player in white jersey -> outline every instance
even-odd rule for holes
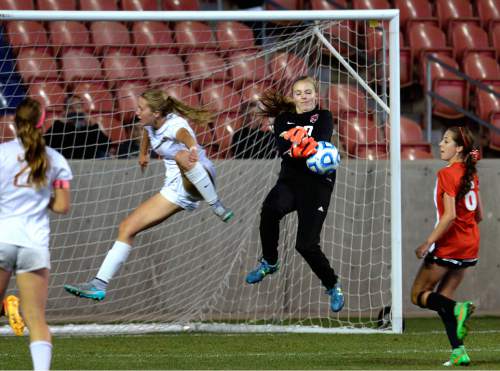
[[[163,158],[166,170],[166,177],[164,185],[160,192],[144,202],[122,221],[119,227],[118,238],[108,252],[96,276],[87,283],[76,285],[63,285],[68,292],[76,296],[102,301],[105,297],[108,283],[127,259],[136,234],[162,222],[181,210],[194,210],[203,198],[211,205],[213,211],[222,221],[226,222],[233,217],[232,211],[224,207],[218,198],[214,185],[215,171],[213,164],[206,156],[204,149],[197,144],[195,135],[186,118],[198,123],[208,122],[212,117],[208,112],[188,106],[169,96],[161,90],[151,89],[139,96],[137,114],[145,131],[141,144],[139,163],[144,168],[148,165],[150,148]]]
[[[56,213],[68,213],[70,205],[69,181],[73,178],[70,168],[64,157],[51,148],[46,146],[42,136],[41,127],[45,116],[39,102],[26,97],[16,109],[15,120],[17,138],[0,145],[0,300],[4,296],[12,273],[16,272],[16,280],[20,293],[22,311],[30,332],[30,348],[34,370],[48,370],[50,366],[52,349],[50,332],[45,319],[45,308],[48,292],[48,278],[50,266],[49,246],[49,209]],[[6,307],[9,311],[17,309],[12,300]],[[13,298],[9,296],[7,301]]]

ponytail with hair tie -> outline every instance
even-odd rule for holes
[[[475,148],[470,151],[469,155],[474,162],[478,162],[480,159],[480,152],[478,148]]]

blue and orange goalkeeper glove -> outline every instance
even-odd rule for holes
[[[312,137],[304,138],[300,144],[292,144],[290,150],[290,156],[293,158],[307,158],[316,153],[318,144]]]

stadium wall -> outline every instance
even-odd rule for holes
[[[152,162],[143,181],[138,181],[142,176],[135,160],[108,160],[104,161],[71,161],[79,192],[73,192],[73,208],[70,218],[54,219],[55,235],[53,239],[51,289],[49,305],[54,312],[69,305],[64,300],[72,300],[62,291],[62,283],[86,281],[89,274],[80,272],[96,271],[116,234],[119,222],[142,201],[159,190],[162,186],[164,170],[161,160]],[[474,300],[479,306],[478,314],[500,314],[500,296],[497,291],[500,280],[500,256],[498,249],[500,238],[500,170],[500,160],[482,160],[479,166],[481,193],[484,206],[484,219],[481,225],[481,258],[478,267],[471,269],[458,293],[458,299],[465,298]],[[403,161],[402,175],[403,277],[404,312],[406,316],[429,314],[410,304],[409,295],[412,281],[420,264],[413,251],[426,237],[435,224],[435,212],[433,194],[437,171],[444,163],[437,160],[420,161]],[[115,301],[117,312],[130,300],[126,289],[137,282],[134,271],[144,271],[140,280],[142,285],[154,287],[155,272],[147,269],[149,253],[163,249],[156,241],[161,240],[168,243],[170,237],[180,249],[190,249],[205,231],[196,231],[196,223],[189,222],[190,218],[178,219],[177,215],[163,224],[139,236],[136,242],[145,246],[133,251],[119,278],[112,282],[110,300]],[[276,176],[271,169],[273,164],[268,160],[232,160],[217,164],[220,174],[235,168],[229,162],[238,161],[237,169],[245,169],[241,176],[247,187],[258,189],[269,182],[252,175],[267,165],[270,169],[270,177]],[[259,255],[258,232],[258,212],[252,220],[239,220],[237,216],[229,226],[219,222],[215,228],[235,228],[243,230],[251,229],[251,243],[243,248],[255,250],[255,256]],[[286,278],[296,283],[316,281],[318,293],[322,288],[317,280],[308,269],[288,269]],[[256,262],[252,261],[240,261],[236,266],[241,272],[232,276],[230,285],[241,285],[245,291],[244,275]],[[324,233],[331,234],[346,223],[331,212],[326,220]],[[384,171],[371,172],[369,167],[365,174],[355,176],[366,176],[366,184],[382,184],[388,180],[375,178],[386,176]],[[356,276],[355,267],[344,264],[340,267],[334,263],[341,276]],[[389,266],[376,266],[370,271],[376,279],[389,274]],[[322,245],[327,256],[336,258],[335,246],[330,242]],[[190,267],[186,261],[186,268],[204,279],[203,270],[210,267]],[[200,218],[214,218],[205,204],[198,212]],[[365,166],[356,166],[356,161],[350,159],[348,167],[341,171],[358,171]],[[92,313],[109,313],[109,302],[107,307],[93,306]],[[238,199],[224,199],[238,213]],[[118,181],[127,185],[115,189],[105,186]],[[342,184],[337,184],[336,194],[344,194]],[[380,213],[388,213],[387,204],[382,203]],[[341,200],[332,201],[331,208],[341,206]],[[98,202],[106,191],[105,198],[114,202]],[[127,169],[118,175],[115,170],[118,166]],[[240,241],[233,241],[235,249],[241,248]],[[146,300],[155,300],[149,292]],[[154,307],[161,304],[152,302],[148,304]],[[174,291],[176,285],[174,276],[172,286]],[[384,252],[374,251],[374,254],[388,254]],[[348,241],[355,247],[357,241]],[[127,183],[131,177],[137,181]],[[88,174],[92,174],[92,184],[89,179]],[[85,225],[97,226],[85,229]],[[142,299],[135,296],[134,301]],[[167,262],[164,268],[168,271]],[[223,299],[220,305],[225,306]]]

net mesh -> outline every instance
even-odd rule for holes
[[[316,326],[327,328],[376,328],[379,310],[391,303],[390,200],[390,179],[386,135],[387,114],[359,82],[362,78],[379,98],[387,102],[388,53],[383,40],[384,24],[362,21],[264,23],[218,22],[85,22],[81,21],[8,21],[2,26],[1,70],[3,115],[0,126],[2,142],[13,137],[12,110],[24,96],[33,96],[45,106],[48,114],[44,129],[46,142],[69,158],[75,177],[72,183],[73,205],[69,215],[52,217],[51,259],[52,265],[47,313],[51,323],[115,323],[125,332],[137,324],[150,331],[163,329],[160,324],[204,323],[246,326]],[[338,314],[331,313],[324,289],[295,249],[297,219],[293,213],[282,220],[279,251],[281,268],[278,273],[251,287],[244,282],[245,274],[255,267],[261,252],[258,231],[260,205],[277,178],[279,167],[271,138],[272,121],[256,115],[256,99],[267,88],[287,94],[294,78],[307,74],[319,80],[320,106],[333,112],[335,130],[333,141],[341,149],[343,161],[337,172],[337,182],[321,238],[321,246],[342,281],[346,299],[345,309]],[[157,87],[188,104],[213,110],[216,119],[207,126],[193,125],[198,141],[216,163],[218,194],[236,212],[235,220],[227,226],[214,218],[206,204],[194,212],[183,212],[137,236],[130,258],[109,287],[106,300],[98,304],[71,296],[62,290],[65,283],[85,282],[93,277],[116,237],[119,222],[142,202],[159,191],[164,181],[163,163],[155,158],[143,174],[136,162],[141,132],[134,123],[137,96],[148,87]],[[325,36],[357,74],[348,73],[317,36],[318,32]]]

